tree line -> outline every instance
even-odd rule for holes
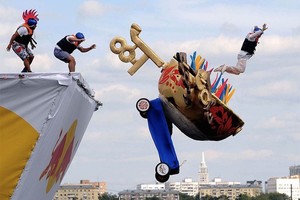
[[[245,194],[241,194],[235,199],[238,200],[290,200],[290,197],[285,194],[275,193],[261,193],[260,195],[255,197],[251,197]],[[217,197],[215,197],[207,195],[200,198],[199,195],[194,196],[194,197],[184,194],[180,193],[180,200],[229,200],[229,197],[224,195]]]
[[[251,197],[245,194],[242,194],[237,197],[236,200],[290,200],[291,198],[285,194],[275,193],[263,193],[258,196],[255,197]],[[224,195],[217,197],[210,196],[208,195],[201,197],[201,199],[199,195],[194,196],[190,196],[186,194],[180,193],[179,194],[179,199],[181,200],[229,200],[229,197],[228,197]],[[98,199],[101,200],[117,200],[119,199],[117,195],[107,193],[103,193],[105,194],[100,195]],[[146,198],[146,200],[161,200],[160,198],[156,197],[149,197],[151,198]]]

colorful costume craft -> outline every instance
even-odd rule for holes
[[[219,141],[231,136],[233,136],[240,132],[245,123],[226,105],[232,96],[234,91],[228,83],[228,80],[221,79],[221,75],[216,77],[216,79],[211,85],[210,76],[212,70],[208,70],[208,62],[195,53],[191,56],[192,60],[191,66],[187,64],[186,53],[178,53],[167,63],[161,60],[139,37],[141,29],[137,24],[132,24],[130,31],[131,41],[135,44],[132,46],[127,44],[125,38],[117,37],[111,40],[110,47],[112,52],[119,55],[119,59],[124,62],[130,62],[134,65],[128,70],[129,75],[134,75],[137,70],[150,58],[157,66],[161,68],[161,75],[158,82],[159,98],[150,101],[146,98],[142,98],[137,101],[136,106],[142,117],[147,118],[149,129],[159,155],[160,161],[155,169],[155,176],[158,181],[165,182],[168,180],[170,175],[179,174],[179,164],[171,138],[173,124],[184,134],[193,139],[203,141],[207,140],[214,141]],[[135,49],[140,49],[143,53],[140,58],[136,58]]]

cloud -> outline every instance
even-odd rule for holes
[[[108,66],[109,66],[116,69],[124,69],[124,65],[127,65],[125,64],[121,61],[120,60],[117,54],[115,54],[111,52],[110,51],[107,55],[106,53],[106,60],[108,64]]]
[[[88,16],[99,16],[103,15],[106,9],[105,8],[99,1],[93,0],[87,0],[89,1],[84,1],[84,3],[80,6],[79,11],[79,15],[83,17]]]
[[[9,41],[11,36],[12,36],[12,35],[16,30],[19,24],[15,23],[15,26],[11,25],[13,24],[9,22],[3,22],[1,23],[0,24],[1,28],[2,27],[0,30],[0,36],[5,37],[5,38],[7,45]]]
[[[271,150],[265,149],[257,150],[251,149],[247,149],[242,151],[231,153],[233,152],[228,152],[212,150],[205,151],[205,158],[207,158],[207,160],[214,161],[225,160],[230,161],[228,160],[234,161],[241,160],[266,160],[270,157],[272,157],[273,153]]]
[[[24,21],[22,18],[22,12],[18,11],[15,9],[11,7],[0,6],[0,25],[1,27],[0,32],[0,36],[7,37],[7,43],[13,33],[15,32],[16,28],[24,22]],[[9,39],[8,38],[9,36]]]
[[[142,93],[138,90],[130,87],[128,87],[122,84],[113,84],[115,85],[110,85],[101,89],[98,89],[96,92],[96,98],[102,99],[108,101],[112,101],[122,99],[122,101],[130,101],[134,99],[137,99],[141,94]]]
[[[293,28],[293,34],[298,35],[300,35],[300,26],[296,26],[298,27]]]
[[[286,36],[272,35],[268,36],[265,36],[265,37],[261,39],[263,47],[261,51],[265,53],[273,55],[274,54],[283,54],[287,53],[288,54],[292,52],[295,53],[300,52],[300,48],[298,44],[300,43],[300,36],[294,36],[290,35]]]
[[[17,20],[23,20],[22,17],[22,13],[15,9],[11,7],[0,6],[0,19],[5,19],[6,22],[15,22]]]
[[[239,51],[244,40],[244,36],[234,37],[230,37],[222,34],[216,37],[207,37],[195,40],[189,40],[177,42],[175,40],[172,42],[167,42],[161,41],[154,46],[153,49],[160,49],[160,51],[165,51],[164,54],[170,53],[170,49],[176,49],[187,52],[192,52],[196,50],[200,50],[206,54],[206,56],[218,55],[222,55],[226,54],[231,55],[236,55]],[[266,54],[270,55],[279,54],[287,54],[291,53],[293,54],[300,53],[300,49],[299,45],[295,45],[300,43],[300,37],[288,36],[284,36],[274,35],[272,36],[266,36],[261,38],[260,43],[257,48],[260,52],[260,54]],[[164,45],[163,49],[159,48]],[[148,44],[152,47],[153,45]]]
[[[52,67],[54,62],[52,57],[51,59],[48,54],[36,54],[34,58],[34,60],[32,64],[32,70],[35,71],[47,71],[45,72],[53,71]]]
[[[258,124],[257,128],[270,129],[275,129],[279,128],[281,129],[286,127],[286,123],[285,125],[286,120],[284,119],[279,118],[275,116],[273,116],[267,119],[263,120],[262,121],[262,122]]]
[[[252,88],[248,90],[249,95],[259,97],[276,97],[280,96],[282,98],[286,97],[284,96],[288,96],[293,93],[294,93],[295,89],[295,86],[297,89],[297,84],[295,81],[291,80],[277,80],[270,82],[259,86],[259,87]]]
[[[299,131],[295,131],[292,135],[292,136],[295,140],[300,141],[300,132]]]
[[[12,54],[16,54],[11,50],[9,53],[12,55],[6,56],[8,57],[4,59],[3,60],[3,66],[7,66],[6,67],[2,67],[1,70],[3,72],[8,71],[21,72],[24,67],[22,60],[17,57],[17,55],[13,55]]]

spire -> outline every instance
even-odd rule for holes
[[[207,184],[208,182],[208,169],[205,162],[204,152],[202,152],[202,160],[200,164],[199,175],[199,183],[202,184]]]
[[[202,160],[201,164],[207,165],[205,163],[204,152],[202,152]]]

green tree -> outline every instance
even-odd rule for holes
[[[220,198],[216,197],[213,197],[209,195],[204,195],[206,196],[201,196],[201,200],[217,200]],[[195,197],[194,199],[196,200],[200,200],[200,197],[199,192]]]
[[[285,194],[275,193],[270,193],[264,194],[266,193],[261,193],[260,195],[255,197],[251,197],[245,194],[242,194],[238,196],[236,200],[287,200],[291,199]]]
[[[261,193],[260,195],[255,197],[251,197],[246,194],[241,194],[235,199],[238,200],[290,200],[290,197],[285,194],[275,193],[270,193],[264,194],[266,193]],[[199,193],[194,197],[181,193],[179,194],[180,200],[230,200],[228,199],[230,198],[224,195],[223,195],[219,197],[214,197],[209,195],[201,196],[201,199],[200,198]]]
[[[229,200],[229,196],[228,198],[226,195],[222,195],[217,198],[219,200]]]
[[[191,196],[188,195],[183,193],[179,193],[179,199],[182,200],[195,200],[195,197]]]
[[[153,196],[155,197],[147,197],[146,200],[160,200],[160,198]]]
[[[269,200],[270,198],[269,199],[269,194],[261,193],[260,195],[255,197],[255,200]]]
[[[268,199],[271,200],[287,200],[291,198],[286,195],[287,194],[274,193],[268,193],[267,196],[268,194]]]
[[[118,196],[117,195],[107,194],[109,193],[105,193],[101,195],[97,198],[100,200],[118,200]]]
[[[253,199],[249,196],[245,194],[241,194],[235,199],[238,200],[250,200]]]

